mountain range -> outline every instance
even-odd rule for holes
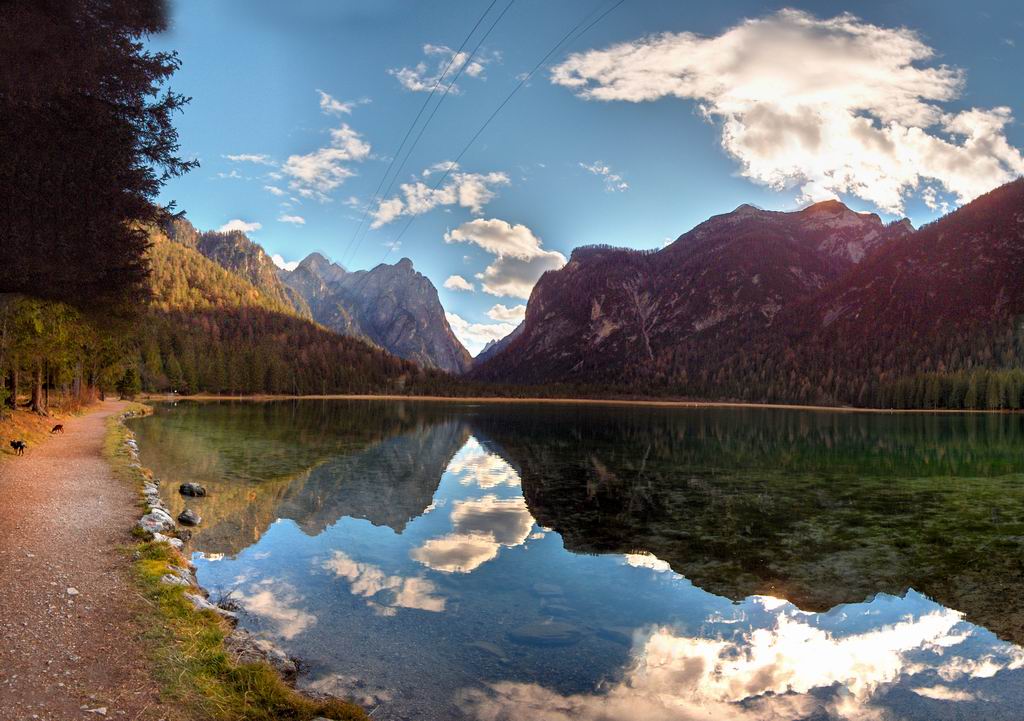
[[[794,213],[766,211],[747,205],[709,219],[660,250],[647,252],[604,246],[578,247],[562,269],[545,273],[532,291],[521,332],[469,372],[475,380],[516,384],[566,384],[612,392],[743,400],[888,405],[900,380],[921,373],[944,375],[1019,365],[1024,339],[1014,324],[1024,308],[1024,181],[1016,180],[915,231],[907,220],[884,225],[877,215],[856,213],[838,201],[821,202]]]
[[[285,287],[303,299],[310,309],[314,320],[328,328],[342,334],[365,338],[400,357],[455,374],[464,373],[472,366],[472,358],[451,330],[434,286],[426,277],[416,271],[411,260],[404,258],[392,265],[382,263],[369,270],[349,271],[318,253],[313,253],[302,260],[293,271],[279,270],[278,276]]]
[[[411,260],[403,258],[394,264],[381,264],[368,271],[349,271],[318,253],[309,254],[293,271],[278,269],[263,248],[239,231],[199,231],[186,220],[181,217],[168,225],[167,234],[177,243],[196,250],[210,260],[252,284],[265,298],[291,308],[297,316],[312,320],[339,334],[363,339],[399,357],[416,362],[422,366],[457,374],[467,371],[472,364],[472,358],[451,330],[434,285],[414,268]]]

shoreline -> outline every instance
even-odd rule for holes
[[[270,642],[262,640],[238,625],[238,613],[210,600],[210,592],[198,582],[188,547],[189,528],[174,522],[159,497],[160,480],[139,461],[138,444],[125,421],[152,414],[152,406],[136,400],[125,410],[108,419],[102,456],[114,474],[130,484],[139,499],[132,521],[134,575],[139,594],[150,604],[156,622],[163,632],[154,636],[158,647],[149,659],[168,696],[210,720],[242,718],[264,721],[288,718],[293,721],[365,721],[367,716],[364,708],[344,699],[305,692],[295,684],[301,663]],[[162,513],[168,522],[160,531],[145,529],[145,521]]]
[[[735,401],[706,401],[671,399],[623,399],[528,397],[407,395],[395,394],[322,394],[306,395],[284,394],[217,395],[205,393],[182,395],[149,393],[138,395],[143,402],[172,402],[183,401],[206,402],[231,401],[265,402],[292,400],[408,401],[483,404],[526,404],[616,406],[624,406],[690,409],[711,409],[718,408],[784,410],[843,413],[889,414],[1021,414],[1024,410],[1002,409],[957,409],[935,408],[897,409],[843,406],[833,406],[774,403],[758,403]]]

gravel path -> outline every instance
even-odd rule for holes
[[[107,417],[124,409],[124,403],[104,402],[87,415],[63,421],[67,431],[29,449],[25,456],[7,458],[0,463],[0,718],[4,721],[86,719],[162,719],[168,712],[158,701],[156,682],[150,677],[139,617],[146,603],[137,593],[129,576],[130,562],[119,549],[130,542],[129,529],[137,513],[135,490],[115,478],[101,454]]]

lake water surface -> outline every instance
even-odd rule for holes
[[[179,403],[132,422],[144,462],[161,479],[164,498],[175,513],[187,504],[176,492],[179,482],[200,481],[211,496],[187,501],[203,518],[190,543],[200,582],[215,596],[229,594],[243,609],[241,624],[306,662],[300,685],[352,696],[375,711],[372,718],[499,721],[858,720],[1022,719],[1024,711],[1024,417],[1017,415],[883,415],[759,409],[683,409],[603,406],[311,400],[258,403]]]

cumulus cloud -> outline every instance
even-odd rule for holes
[[[509,185],[510,180],[505,172],[476,173],[454,172],[436,189],[420,181],[400,185],[400,195],[380,201],[372,216],[371,227],[375,229],[387,224],[404,215],[421,215],[441,206],[451,206],[455,205],[469,209],[472,214],[482,214],[483,207],[496,196],[495,186]],[[433,170],[437,170],[439,166],[432,166]]]
[[[475,290],[475,286],[461,275],[451,275],[443,282],[443,287],[450,290],[467,291],[471,292]]]
[[[279,268],[284,270],[291,271],[295,269],[299,265],[300,261],[286,261],[282,255],[278,254],[271,255],[272,262]]]
[[[403,87],[414,92],[429,92],[436,87],[451,84],[464,66],[462,76],[484,80],[485,65],[500,57],[495,53],[477,55],[470,59],[469,53],[464,51],[457,53],[452,49],[444,45],[425,44],[422,49],[426,58],[412,67],[391,68],[387,72],[398,80]],[[459,85],[451,85],[450,94],[460,93]]]
[[[485,292],[493,295],[528,299],[533,286],[544,272],[561,268],[567,260],[560,252],[544,250],[540,241],[527,226],[519,224],[513,225],[501,219],[476,219],[446,233],[444,238],[447,243],[464,242],[472,243],[495,255],[496,259],[477,275]]]
[[[263,188],[268,192],[274,195],[279,197],[283,196],[287,193],[280,188],[272,185],[264,185]]]
[[[473,323],[454,313],[446,312],[445,316],[453,332],[471,354],[475,355],[479,353],[489,341],[501,339],[510,333],[515,329],[515,325],[508,323]]]
[[[589,164],[580,162],[579,166],[591,173],[598,176],[603,180],[606,192],[623,192],[629,189],[628,183],[624,180],[622,176],[612,171],[611,167],[599,161]]]
[[[743,175],[775,189],[799,187],[800,200],[818,200],[847,192],[891,213],[902,213],[906,197],[928,182],[936,183],[963,203],[1024,171],[1024,157],[1007,139],[1004,130],[1012,120],[1008,107],[948,110],[945,105],[961,96],[966,81],[962,70],[934,63],[935,51],[908,28],[888,28],[869,24],[848,13],[824,20],[799,10],[784,10],[761,19],[748,19],[712,38],[690,33],[664,33],[572,55],[552,70],[551,80],[590,100],[644,102],[671,96],[698,101],[701,112],[720,126],[722,148],[740,163]]]
[[[281,222],[288,223],[296,225],[304,225],[306,222],[302,216],[294,215],[283,214],[278,217],[278,221]]]
[[[330,144],[306,154],[290,155],[282,167],[283,172],[290,177],[289,186],[302,197],[318,199],[322,201],[329,199],[328,193],[336,188],[355,173],[351,166],[352,162],[361,162],[370,156],[371,145],[365,141],[360,134],[344,122],[340,127],[330,130]]]
[[[341,115],[341,114],[350,115],[357,105],[369,104],[370,100],[365,98],[355,101],[344,102],[338,100],[323,90],[317,89],[319,97],[319,104],[321,111],[326,114]]]
[[[258,222],[249,222],[236,218],[229,221],[218,228],[218,232],[225,232],[238,231],[244,233],[250,233],[262,228],[262,224]]]
[[[526,306],[522,304],[511,307],[506,306],[502,304],[496,304],[489,309],[486,314],[491,319],[504,322],[516,323],[517,324],[525,319]]]
[[[267,154],[244,154],[230,154],[223,156],[233,162],[246,162],[271,166],[277,165]]]

